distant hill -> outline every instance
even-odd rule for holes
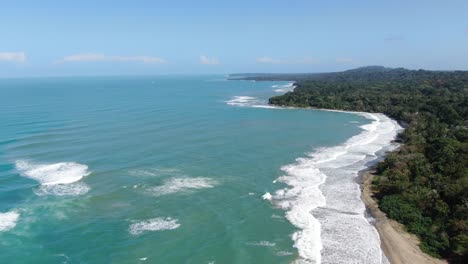
[[[313,73],[244,73],[230,74],[228,79],[235,80],[245,80],[268,81],[295,81],[318,80],[326,80],[339,79],[343,80],[350,79],[354,80],[359,79],[366,81],[383,79],[392,80],[400,80],[404,79],[410,81],[415,81],[415,78],[419,79],[423,79],[431,75],[437,74],[445,76],[455,73],[462,73],[465,71],[439,71],[417,70],[411,70],[403,68],[389,68],[381,66],[366,66],[339,72]]]

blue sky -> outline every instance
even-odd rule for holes
[[[255,72],[313,72],[336,71],[367,65],[378,65],[416,69],[453,70],[468,70],[468,0],[434,1],[334,1],[293,0],[285,1],[243,1],[146,1],[142,0],[126,1],[47,1],[4,1],[0,2],[0,77],[137,74],[169,74]]]

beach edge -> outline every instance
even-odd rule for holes
[[[444,260],[434,258],[423,252],[419,247],[420,240],[416,236],[405,231],[403,225],[387,217],[385,213],[381,211],[373,195],[372,182],[375,176],[375,170],[373,166],[360,172],[361,184],[361,199],[365,205],[367,211],[372,217],[374,219],[373,224],[379,234],[381,245],[380,245],[383,252],[391,264],[445,264],[448,263]]]

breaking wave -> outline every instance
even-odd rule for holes
[[[231,98],[232,99],[225,102],[229,105],[243,107],[263,108],[272,109],[279,109],[284,108],[272,105],[267,104],[266,100],[261,100],[255,97],[247,96],[235,96]]]
[[[284,93],[288,92],[293,91],[296,86],[294,86],[294,82],[292,82],[287,84],[281,85],[273,85],[272,87],[276,93]]]
[[[48,194],[60,196],[69,195],[79,195],[87,193],[90,189],[88,185],[79,181],[84,177],[90,174],[88,166],[74,162],[64,162],[48,164],[37,164],[24,160],[20,160],[15,163],[17,171],[23,176],[37,181],[42,185],[34,191],[38,195],[48,195]]]
[[[234,96],[232,99],[225,102],[229,105],[238,106],[250,106],[258,104],[262,103],[261,102],[260,100],[254,97],[248,96]]]

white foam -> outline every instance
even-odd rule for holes
[[[279,215],[273,214],[272,214],[271,218],[276,219],[284,219],[284,217]]]
[[[254,97],[248,96],[235,96],[230,100],[229,100],[225,102],[229,105],[243,107],[261,108],[270,109],[286,109],[286,107],[282,107],[273,105],[269,105],[265,100],[261,100]]]
[[[377,232],[366,220],[364,216],[365,207],[361,200],[359,187],[355,180],[360,170],[364,168],[366,162],[377,157],[375,153],[390,145],[400,128],[396,122],[381,114],[356,113],[372,120],[370,124],[362,126],[363,132],[353,137],[340,146],[319,149],[305,158],[298,158],[294,164],[283,166],[284,175],[277,179],[290,187],[277,190],[271,200],[277,206],[287,211],[286,218],[299,229],[292,237],[300,258],[297,263],[330,263],[381,263],[381,252]]]
[[[129,228],[129,230],[130,234],[134,235],[138,235],[144,232],[149,231],[154,231],[171,230],[179,228],[180,226],[177,219],[173,219],[169,217],[165,218],[156,218],[143,221],[131,224]]]
[[[151,188],[149,190],[152,194],[157,196],[164,195],[181,192],[192,190],[208,188],[213,188],[217,183],[216,181],[210,178],[204,177],[188,178],[190,177],[174,177],[176,178],[171,178],[165,181],[163,185]]]
[[[276,243],[268,241],[261,241],[257,242],[250,242],[246,243],[247,245],[256,246],[269,247],[273,247],[277,244]]]
[[[30,178],[36,180],[42,184],[40,185],[46,185],[67,184],[79,181],[84,177],[90,174],[88,170],[88,166],[81,164],[73,162],[64,162],[49,164],[35,164],[24,160],[20,160],[16,162],[16,169],[20,172],[22,176]]]
[[[280,251],[275,254],[278,256],[286,256],[293,255],[293,254],[292,252],[284,251]]]
[[[75,183],[68,184],[48,185],[42,185],[34,191],[35,194],[41,196],[45,195],[68,196],[76,196],[86,194],[90,189],[90,187],[86,184],[81,182],[77,182]]]
[[[261,104],[259,105],[250,105],[250,107],[257,108],[273,109],[285,109],[282,107],[272,105],[262,104]]]
[[[295,83],[293,82],[283,85],[273,85],[272,88],[276,88],[273,90],[277,93],[284,93],[288,92],[293,91],[296,86],[292,85]]]
[[[258,104],[261,101],[257,99],[257,98],[249,96],[235,96],[231,98],[232,99],[225,102],[229,105],[238,106],[250,106]]]
[[[1,213],[0,214],[0,232],[5,231],[7,231],[12,229],[15,227],[20,215],[18,212],[14,211],[9,211],[11,212]]]
[[[261,197],[265,200],[271,200],[272,199],[272,195],[268,192],[267,192]]]
[[[82,178],[90,174],[88,166],[74,162],[64,162],[48,164],[38,164],[24,160],[18,160],[15,164],[18,171],[22,176],[33,179],[39,182],[41,185],[35,192],[39,195],[44,195],[49,194],[62,196],[65,195],[80,195],[88,192],[90,188],[84,183],[78,183]]]

